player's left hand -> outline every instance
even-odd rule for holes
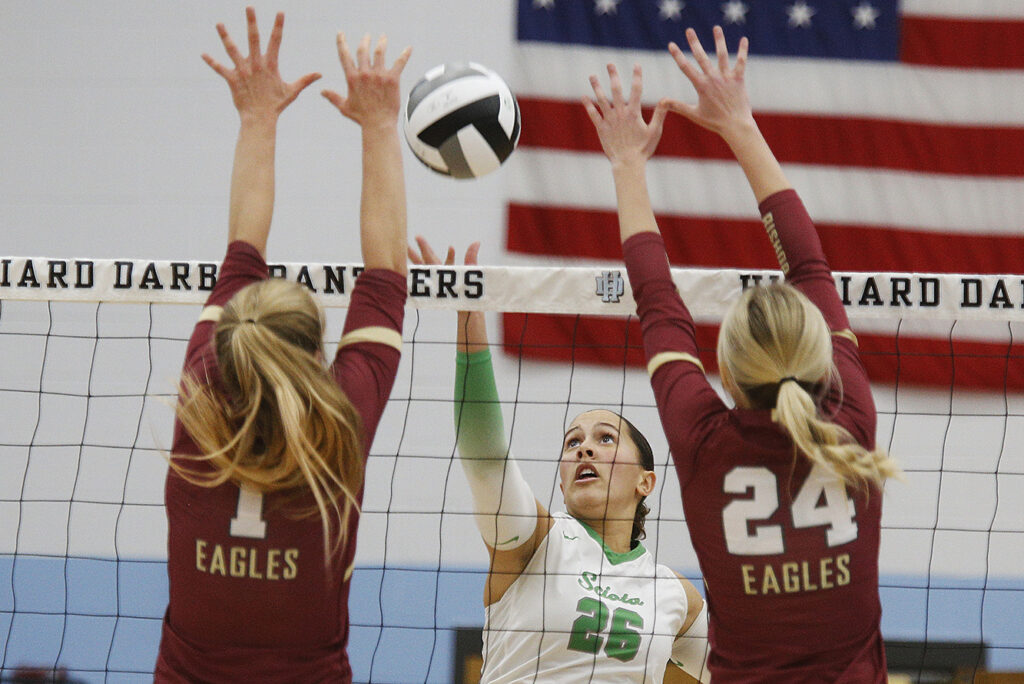
[[[472,353],[488,349],[487,328],[483,312],[477,311],[459,311],[457,325],[457,349],[467,353]],[[407,247],[408,255],[411,262],[416,265],[425,265],[432,266],[441,264],[440,260],[426,239],[421,236],[416,236],[416,241],[419,251],[411,247]],[[474,242],[467,248],[464,259],[464,264],[468,266],[477,266],[481,242]],[[449,246],[447,250],[444,262],[444,266],[452,266],[455,262],[455,247]]]
[[[224,23],[217,24],[217,30],[225,49],[235,68],[230,69],[219,63],[208,54],[202,54],[203,60],[228,83],[234,103],[242,118],[266,116],[275,119],[306,87],[320,78],[320,73],[309,73],[290,83],[283,82],[278,70],[278,56],[283,32],[284,14],[279,12],[276,17],[266,52],[261,52],[260,38],[254,8],[246,7],[248,33],[249,55],[243,56],[227,31]]]
[[[624,98],[620,77],[614,64],[609,64],[607,68],[611,93],[610,99],[605,93],[598,78],[592,75],[589,80],[594,93],[594,100],[584,95],[582,102],[597,132],[604,152],[614,166],[646,162],[654,152],[662,134],[667,108],[660,104],[655,109],[649,123],[644,121],[641,105],[642,83],[642,73],[639,64],[634,65],[630,94],[628,100]]]
[[[697,66],[693,65],[675,42],[669,43],[669,49],[679,68],[690,81],[698,94],[698,103],[694,105],[678,100],[668,99],[662,100],[662,105],[701,126],[719,134],[727,140],[737,131],[742,131],[754,124],[752,112],[744,81],[748,50],[748,40],[744,37],[740,41],[734,62],[731,66],[723,30],[716,25],[713,30],[716,50],[716,63],[707,55],[694,30],[687,28],[686,35],[690,49]]]
[[[364,128],[372,126],[395,126],[401,106],[399,88],[400,76],[411,54],[412,47],[406,47],[389,69],[386,65],[385,58],[387,38],[381,35],[373,52],[372,62],[370,56],[370,35],[366,34],[358,45],[355,60],[350,51],[344,33],[338,32],[337,37],[337,48],[340,61],[346,77],[348,96],[344,97],[332,90],[323,90],[321,94],[344,115],[360,124]]]
[[[410,261],[416,265],[440,265],[441,261],[425,238],[417,235],[415,239],[420,252],[409,246],[407,250]],[[463,263],[468,266],[476,266],[481,243],[475,241],[467,249]],[[449,245],[443,265],[450,266],[455,264],[455,248]]]
[[[411,262],[416,265],[439,265],[441,262],[429,243],[426,239],[421,236],[415,238],[419,251],[410,246],[407,247],[408,256]],[[444,265],[449,266],[454,264],[455,254],[455,250],[453,246],[449,246],[447,250],[446,257],[444,261]]]

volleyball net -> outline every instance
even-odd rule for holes
[[[0,258],[0,676],[7,679],[43,672],[72,681],[147,681],[153,669],[167,595],[163,485],[173,417],[171,407],[188,337],[216,277],[218,263],[26,258]],[[497,382],[512,450],[537,498],[551,510],[562,510],[556,463],[565,426],[579,411],[602,406],[624,414],[649,438],[656,456],[657,489],[648,499],[647,548],[662,562],[701,584],[673,470],[642,360],[641,339],[624,267],[614,265],[576,268],[462,267],[411,268],[402,366],[371,451],[351,599],[351,658],[357,682],[450,682],[459,665],[458,632],[480,627],[487,556],[473,521],[470,494],[455,456],[452,405],[457,309],[487,311]],[[869,371],[879,414],[877,438],[906,471],[906,483],[890,482],[885,493],[881,557],[883,624],[893,668],[923,682],[933,672],[1024,671],[1024,341],[1024,276],[837,272],[836,280]],[[704,366],[713,373],[716,324],[742,288],[779,278],[777,271],[675,269],[674,280],[696,319]],[[271,275],[297,281],[313,289],[327,310],[326,349],[337,343],[358,265],[274,264]]]

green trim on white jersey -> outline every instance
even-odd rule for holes
[[[592,528],[585,522],[577,518],[576,520],[587,532],[592,538],[600,544],[605,556],[612,565],[616,565],[637,559],[647,551],[642,544],[638,542],[636,547],[626,552],[616,552],[610,549],[605,543],[603,538]]]

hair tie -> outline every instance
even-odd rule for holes
[[[800,382],[795,376],[787,376],[782,378],[777,382],[780,387],[785,383],[790,381],[798,383]]]

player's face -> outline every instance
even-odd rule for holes
[[[605,410],[587,411],[575,418],[563,438],[560,466],[560,484],[568,512],[575,517],[586,519],[633,519],[637,502],[653,488],[653,473],[644,470],[637,447],[628,436],[628,428],[615,413]]]

